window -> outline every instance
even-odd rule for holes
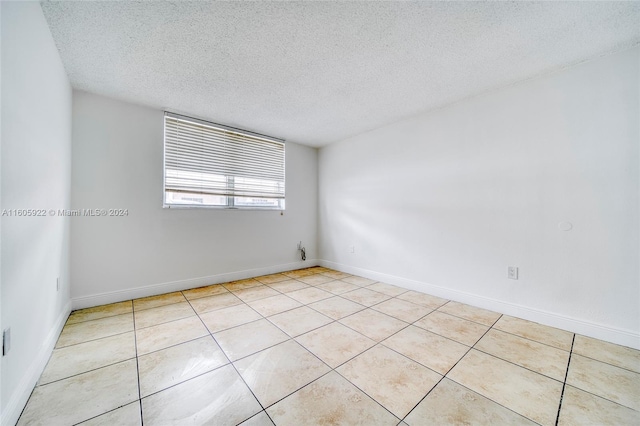
[[[258,209],[284,209],[285,201],[285,146],[282,140],[171,113],[165,112],[164,123],[164,206],[243,208]]]

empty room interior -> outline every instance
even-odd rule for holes
[[[0,304],[2,343],[0,401],[1,425],[501,425],[640,425],[640,2],[433,2],[1,1]]]

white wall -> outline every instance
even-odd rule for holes
[[[35,2],[1,2],[1,45],[2,65],[1,100],[2,106],[1,185],[2,209],[62,209],[70,206],[71,116],[72,91],[39,4]],[[2,328],[11,328],[12,343],[10,352],[2,360],[2,398],[1,402],[2,424],[15,424],[20,413],[45,365],[70,309],[68,269],[69,257],[69,220],[63,217],[16,217],[2,216],[1,221],[1,258]],[[56,277],[60,277],[61,290],[56,291]]]
[[[286,143],[286,210],[283,215],[275,211],[252,211],[201,209],[163,209],[163,111],[126,103],[79,91],[74,91],[73,122],[72,208],[123,208],[129,211],[128,217],[73,217],[71,233],[71,278],[74,307],[89,306],[137,297],[315,264],[317,225],[317,150],[290,142]],[[301,239],[307,250],[307,262],[300,263],[296,245]]]
[[[635,48],[538,79],[481,96],[322,148],[319,154],[319,214],[320,256],[324,264],[553,325],[640,348],[639,211],[639,48]],[[506,279],[507,265],[520,267],[519,281]],[[573,230],[564,232],[558,229],[559,222],[572,222]],[[355,254],[348,253],[348,246],[355,245]]]

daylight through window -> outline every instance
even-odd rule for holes
[[[188,117],[166,112],[164,119],[164,206],[243,208],[272,209],[284,209],[285,197],[285,143],[281,140]]]

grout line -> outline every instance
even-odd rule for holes
[[[102,317],[96,318],[85,319],[85,320],[74,322],[69,324],[67,319],[65,323],[64,327],[73,326],[88,323],[86,322],[98,321],[116,317],[122,315],[131,314],[134,312],[133,310],[129,312],[124,312],[116,314],[108,315]]]
[[[374,310],[374,312],[382,314],[388,316],[393,319],[401,322],[405,324],[401,328],[379,341],[369,336],[347,324],[341,322],[341,321],[350,317],[358,314],[364,312],[363,310],[346,317],[344,317],[336,321],[340,324],[364,336],[373,341],[377,344],[397,334],[411,326],[413,324],[405,322],[399,319],[380,312]]]
[[[137,308],[133,307],[133,314],[148,311],[154,309],[162,308],[167,306],[174,305],[186,302],[187,300],[182,291],[179,291],[180,295],[184,298],[184,300],[176,301],[172,301],[155,306],[148,307],[142,308]],[[156,297],[163,296],[167,294],[172,294],[177,292],[170,292],[172,293],[159,294],[161,295],[153,296],[149,296],[152,297]],[[132,301],[135,300],[140,300],[138,299],[132,299]]]
[[[327,375],[334,371],[329,365],[326,366],[330,369],[318,377],[310,382],[305,384],[282,397],[264,408],[265,413],[267,409],[272,407],[290,396],[311,385],[315,382],[321,379]],[[322,360],[320,360],[322,363],[326,365]],[[311,354],[314,355],[315,357],[315,354]]]
[[[541,341],[530,338],[517,334],[513,332],[503,330],[499,328],[492,327],[494,330],[500,332],[515,336],[522,339],[540,344],[545,346],[565,352],[569,353],[569,350],[563,349],[556,346],[545,343]]]
[[[134,329],[116,333],[100,337],[94,339],[86,340],[80,342],[67,345],[59,347],[54,347],[54,351],[57,350],[68,348],[91,342],[95,342],[104,339],[122,335],[128,333],[133,332],[135,335],[135,327]]]
[[[618,365],[612,364],[611,363],[587,356],[580,353],[575,353],[575,355],[581,357],[586,358],[592,361],[598,362],[613,367],[621,369],[634,374],[636,375],[640,375],[640,371],[631,370],[631,369]]]
[[[402,419],[403,422],[411,413],[422,401],[428,397],[428,396],[442,381],[451,371],[457,366],[460,361],[462,361],[473,348],[475,344],[473,346],[469,346],[467,350],[449,369],[446,373],[441,375],[442,377],[435,386],[432,387],[427,393]],[[476,342],[480,341],[488,332],[492,326],[488,328]],[[495,324],[499,319],[502,315],[493,323]],[[488,398],[486,398],[494,402],[496,402]],[[440,374],[442,373],[437,372],[436,373]]]
[[[209,334],[216,344],[224,356],[228,360],[228,364],[224,364],[229,365],[233,368],[237,375],[251,393],[255,400],[261,408],[263,412],[265,407],[264,407],[251,388],[247,383],[229,357],[220,344],[213,335],[210,331]],[[198,314],[197,316],[207,331],[209,331],[204,322]],[[251,309],[253,309],[248,305],[243,300],[243,303]],[[254,413],[254,415],[259,414],[259,413]],[[253,417],[252,415],[248,418]],[[284,343],[283,341],[279,343]],[[222,368],[223,366],[218,367]],[[248,419],[242,420],[244,421]]]
[[[138,394],[139,408],[141,425],[144,426],[144,419],[142,409],[141,392],[140,379],[139,360],[138,356],[137,339],[136,327],[135,318],[135,314],[133,315],[134,337],[134,345],[136,360],[136,370],[138,389]]]
[[[136,330],[145,330],[154,327],[166,324],[168,324],[187,319],[197,315],[194,311],[194,315],[189,315],[182,317],[176,318],[169,320],[160,320],[160,322],[155,323],[151,325],[149,325],[142,327],[137,328]]]
[[[568,374],[571,361],[571,356],[573,351],[573,347],[575,342],[575,333],[573,336],[571,347],[569,354],[569,359],[568,359],[566,371],[561,393],[558,409],[555,425],[558,426],[558,422],[559,422],[562,405]]]
[[[203,372],[187,379],[178,382],[170,385],[166,387],[150,393],[144,397],[139,400],[141,402],[142,399],[146,399],[154,395],[156,395],[167,390],[175,387],[210,373],[223,368],[230,365],[232,363],[225,363],[205,372]]]
[[[612,400],[601,395],[596,394],[590,391],[577,387],[577,385],[567,383],[566,385],[573,388],[577,390],[588,394],[598,399],[601,399],[608,402],[633,411],[640,413],[640,411],[628,406],[621,403],[622,402]]]
[[[67,327],[73,327],[77,325],[80,325],[88,323],[88,322],[99,321],[107,319],[111,319],[117,317],[117,316],[132,315],[135,313],[132,309],[130,312],[124,312],[112,315],[105,316],[103,317],[84,320],[85,321],[80,321],[70,324],[65,323],[63,327],[63,329]]]
[[[137,357],[135,356],[107,364],[84,371],[60,378],[49,382],[36,385],[36,387],[45,387],[51,384],[59,382],[68,379],[72,378],[77,377],[83,374],[99,370],[103,368],[110,367],[122,363],[133,360]]]
[[[490,324],[481,323],[481,322],[468,319],[456,314],[443,311],[439,309],[443,307],[452,301],[448,301],[448,302],[442,305],[435,309],[434,308],[434,312],[436,311],[440,313],[445,314],[477,324],[483,325],[483,326],[487,327],[492,328],[503,315],[503,314],[496,312],[495,313],[499,314],[498,318],[489,325]],[[472,306],[473,308],[472,304],[467,306]],[[495,312],[493,311],[488,311],[491,312]],[[477,309],[481,309],[483,308],[479,308]]]
[[[479,352],[498,359],[513,365],[524,369],[536,374],[540,375],[544,377],[555,381],[559,383],[563,383],[561,379],[558,379],[530,368],[522,365],[515,362],[501,357],[501,356],[473,347],[473,349]]]
[[[447,377],[443,377],[443,380],[446,379],[458,386],[462,387],[488,401],[497,405],[534,424],[539,425],[541,424],[529,418],[524,415],[517,412],[512,409],[485,396],[472,389],[467,386]]]
[[[394,417],[394,418],[399,420],[398,424],[404,420],[392,412],[380,402],[367,393],[366,391],[362,389],[356,384],[336,370],[339,366],[333,371],[365,395],[370,398],[373,402],[377,404],[386,411]],[[356,356],[356,357],[361,355],[378,345],[374,345]],[[350,361],[346,361],[346,362],[340,365],[343,365]]]
[[[206,332],[206,333],[200,336],[190,339],[176,343],[148,352],[138,355],[138,357],[145,357],[152,354],[184,344],[193,342],[200,339],[207,337],[210,333],[209,334],[208,328]]]

